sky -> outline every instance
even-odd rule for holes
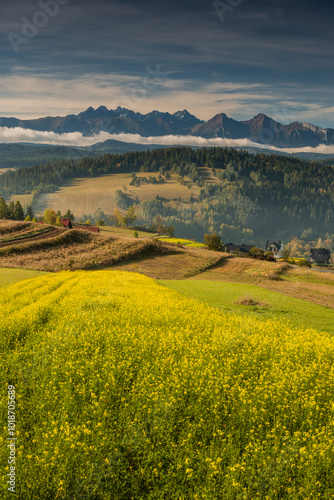
[[[166,0],[162,2],[137,0],[114,1],[110,0],[2,0],[0,90],[0,116],[25,119],[78,113],[89,107],[107,106],[110,110],[122,106],[144,114],[154,110],[173,112],[185,109],[205,121],[221,111],[238,120],[248,119],[261,112],[284,124],[296,121],[305,121],[326,128],[334,128],[334,64],[333,59],[334,37],[334,4],[332,0],[218,0]]]

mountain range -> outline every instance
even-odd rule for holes
[[[276,146],[280,148],[315,147],[321,144],[334,145],[334,129],[326,129],[304,122],[296,122],[284,125],[261,113],[246,121],[237,121],[223,113],[217,114],[207,122],[199,119],[185,110],[173,113],[155,111],[145,114],[137,113],[128,109],[119,107],[114,110],[108,110],[104,105],[96,109],[91,107],[77,115],[72,114],[62,117],[47,117],[36,119],[23,120],[15,118],[0,118],[0,127],[6,127],[10,128],[19,127],[26,129],[59,133],[81,132],[85,136],[92,136],[103,130],[112,134],[126,133],[131,134],[138,134],[144,137],[152,136],[157,137],[168,135],[195,136],[207,138],[248,139],[256,143]]]

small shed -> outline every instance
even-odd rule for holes
[[[66,229],[72,229],[73,227],[72,223],[70,219],[61,219],[61,222]]]

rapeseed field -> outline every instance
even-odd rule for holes
[[[15,388],[16,404],[16,496],[20,499],[171,500],[334,499],[334,343],[329,334],[296,328],[279,321],[229,315],[166,288],[149,278],[131,273],[111,271],[77,271],[48,275],[18,283],[2,290],[0,299],[2,422],[1,445],[1,498],[6,498],[8,485],[7,408],[8,385]]]
[[[201,243],[191,240],[176,238],[168,238],[160,237],[159,240],[162,241],[169,243],[177,244],[185,246],[188,248],[205,248],[206,246],[205,244]]]

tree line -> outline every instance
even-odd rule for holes
[[[93,177],[113,173],[126,172],[135,173],[140,171],[158,173],[162,176],[171,171],[183,177],[187,176],[194,182],[201,183],[201,175],[198,169],[202,167],[226,170],[225,177],[230,180],[252,175],[258,183],[265,177],[270,183],[277,182],[291,188],[311,186],[314,190],[329,187],[333,197],[334,189],[334,168],[330,165],[325,165],[320,162],[308,161],[281,155],[254,154],[229,148],[209,148],[193,149],[189,147],[172,147],[149,151],[137,152],[130,152],[123,154],[108,154],[97,157],[52,161],[42,165],[37,165],[6,172],[0,176],[0,195],[7,197],[12,194],[30,194],[35,190],[42,187],[45,192],[51,192],[68,180],[80,176]],[[158,181],[163,181],[161,176]]]
[[[29,217],[31,221],[34,217],[34,212],[31,204],[27,206],[26,212],[19,201],[11,201],[7,204],[4,198],[0,196],[0,219],[18,220],[17,221],[23,220],[27,217]]]
[[[119,209],[125,211],[132,205],[136,206],[137,221],[141,224],[153,224],[157,217],[162,217],[166,226],[174,226],[176,234],[201,240],[206,233],[217,233],[225,240],[240,240],[259,244],[264,238],[273,237],[287,240],[293,237],[300,237],[307,231],[321,237],[333,234],[334,220],[334,167],[320,162],[303,160],[281,155],[254,154],[229,148],[208,148],[194,149],[187,147],[172,147],[148,151],[104,155],[99,157],[57,161],[5,173],[0,176],[0,195],[7,197],[11,195],[32,193],[34,200],[40,193],[54,191],[66,181],[76,177],[92,177],[113,173],[132,173],[132,186],[140,187],[143,182],[165,183],[174,174],[182,185],[201,187],[199,196],[191,196],[190,203],[171,201],[157,195],[156,199],[142,202],[120,191],[116,195]],[[206,181],[203,172],[203,166],[219,179],[215,184]],[[141,180],[137,176],[138,172],[155,172],[157,176]]]

